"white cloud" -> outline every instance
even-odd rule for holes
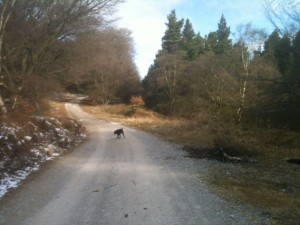
[[[134,39],[135,44],[136,56],[135,61],[141,76],[143,77],[147,74],[149,66],[152,64],[154,59],[157,52],[161,47],[161,39],[164,34],[167,17],[171,10],[175,8],[177,4],[181,3],[184,0],[166,0],[162,1],[152,0],[143,1],[139,0],[128,0],[127,3],[123,4],[119,6],[119,10],[117,16],[121,18],[118,22],[118,26],[127,28],[132,31],[132,35]]]

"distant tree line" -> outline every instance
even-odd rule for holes
[[[288,32],[287,27],[281,30],[279,24],[269,36],[263,29],[258,29],[249,24],[239,26],[234,42],[230,37],[231,31],[223,14],[218,24],[218,29],[203,37],[194,31],[192,24],[189,19],[178,19],[174,9],[167,17],[166,30],[162,40],[162,49],[158,51],[154,63],[150,66],[147,76],[143,79],[144,95],[146,106],[164,114],[194,118],[200,117],[204,114],[214,120],[229,121],[240,124],[255,124],[259,126],[274,127],[281,127],[293,129],[300,129],[300,30],[299,21],[292,20],[299,27],[292,26],[292,32]],[[266,3],[266,8],[270,14],[274,1]],[[296,3],[290,0],[289,4]],[[274,9],[274,13],[280,12]]]
[[[120,99],[128,102],[130,97],[140,91],[140,80],[133,62],[134,50],[129,30],[114,28],[108,16],[113,15],[114,9],[124,0],[70,0],[66,1],[48,0],[0,0],[0,104],[1,114],[4,115],[20,108],[23,103],[34,105],[38,111],[44,99],[57,92],[66,90],[89,94],[95,102],[107,103],[112,99]]]

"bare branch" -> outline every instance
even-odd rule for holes
[[[282,35],[287,34],[291,37],[294,37],[297,31],[300,30],[300,2],[297,0],[264,0],[264,4],[266,16],[267,18],[270,22]]]

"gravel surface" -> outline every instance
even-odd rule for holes
[[[0,224],[19,225],[80,225],[84,224],[103,225],[195,225],[223,225],[270,224],[269,220],[262,214],[248,207],[239,205],[233,205],[212,193],[209,186],[202,181],[201,177],[206,175],[215,162],[204,160],[198,160],[186,157],[180,147],[166,142],[149,134],[114,123],[99,120],[84,112],[78,105],[68,103],[66,107],[72,117],[78,119],[86,127],[89,134],[89,141],[67,154],[48,164],[40,171],[32,175],[18,188],[7,194],[4,198],[0,199]],[[123,127],[126,138],[118,139],[113,134],[113,130]]]

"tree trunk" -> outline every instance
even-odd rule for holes
[[[7,112],[7,109],[4,103],[2,96],[0,94],[0,102],[1,114],[5,116]]]
[[[16,3],[16,0],[12,0],[14,1],[5,1],[3,7],[1,11],[0,20],[0,75],[2,75],[3,61],[2,51],[3,47],[4,35],[5,29],[8,22],[12,13],[12,9]],[[0,95],[0,106],[1,114],[4,116],[6,116],[7,112],[7,108],[6,107],[3,99],[1,93]],[[8,4],[10,3],[11,5]]]
[[[247,57],[245,60],[244,51],[242,51],[242,60],[245,71],[245,79],[243,85],[243,87],[241,89],[241,102],[240,106],[237,111],[237,122],[240,123],[242,118],[242,115],[245,105],[246,96],[247,86],[249,72],[248,67],[248,61]]]

